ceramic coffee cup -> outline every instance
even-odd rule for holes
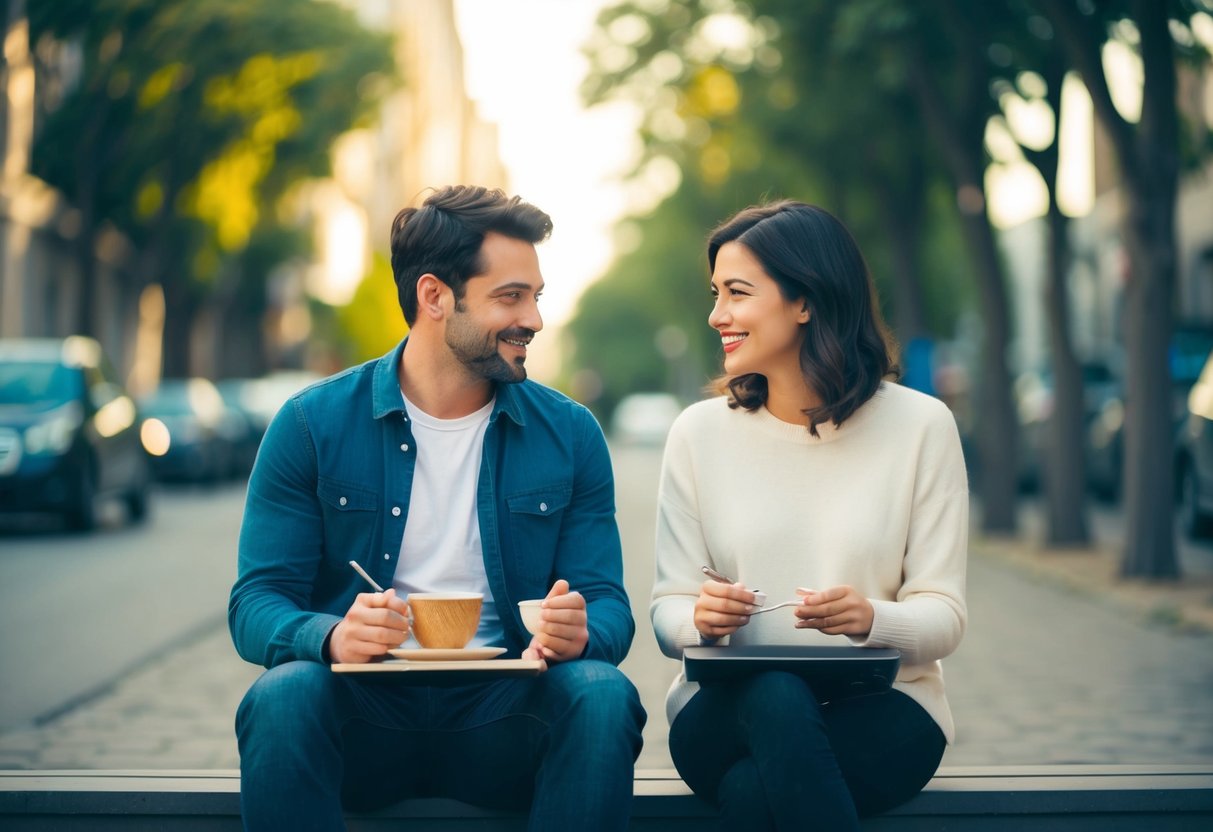
[[[412,618],[412,631],[418,643],[424,648],[459,649],[466,646],[478,629],[484,595],[477,593],[443,592],[439,593],[410,593],[407,598]]]
[[[528,632],[533,635],[537,634],[542,620],[541,615],[541,605],[544,599],[533,599],[518,602],[520,614],[524,625]]]

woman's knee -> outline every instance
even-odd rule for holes
[[[738,702],[748,709],[761,711],[778,708],[791,707],[815,712],[820,709],[810,686],[803,679],[790,673],[778,671],[768,671],[753,675],[742,682],[738,692]]]

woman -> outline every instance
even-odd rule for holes
[[[652,621],[664,654],[680,659],[684,647],[705,644],[833,644],[898,648],[903,659],[892,692],[820,704],[801,678],[773,671],[700,688],[679,675],[667,696],[671,753],[680,774],[695,792],[720,807],[725,829],[857,830],[859,816],[883,811],[914,796],[931,779],[954,732],[939,662],[958,646],[966,621],[964,589],[967,530],[967,480],[955,422],[942,402],[885,380],[896,371],[871,278],[855,241],[837,219],[818,207],[783,201],[745,209],[710,234],[708,251],[714,305],[707,322],[721,335],[725,375],[718,386],[725,395],[697,403],[680,414],[667,440],[660,492]],[[751,617],[757,597],[748,588],[762,588],[772,604],[799,597],[800,605]],[[703,579],[704,564],[736,580],[732,584]]]

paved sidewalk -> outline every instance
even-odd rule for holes
[[[1213,763],[1213,635],[1184,633],[1146,622],[1096,598],[1040,582],[997,554],[977,552],[971,562],[970,588],[971,626],[963,646],[944,666],[958,729],[958,743],[947,752],[944,765],[1067,763],[1144,764]],[[238,767],[231,719],[244,692],[260,670],[237,659],[224,628],[157,660],[101,696],[46,725],[29,727],[0,737],[0,768],[53,769],[202,769]],[[657,655],[654,643],[638,637],[628,664],[660,678],[636,679],[650,716],[642,767],[669,766],[662,695],[675,665]]]

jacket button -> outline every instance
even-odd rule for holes
[[[339,504],[343,506],[347,505],[347,501],[348,502],[346,497],[342,496],[339,500]]]
[[[384,555],[384,559],[386,560],[390,560],[390,555],[389,553],[385,553]]]
[[[400,516],[401,512],[401,511],[400,507],[394,507],[393,506],[392,511],[393,516]]]
[[[547,508],[547,506],[546,502],[541,502],[539,506],[541,512],[546,512]]]
[[[409,446],[406,444],[400,444],[400,449],[405,452],[409,451]]]

